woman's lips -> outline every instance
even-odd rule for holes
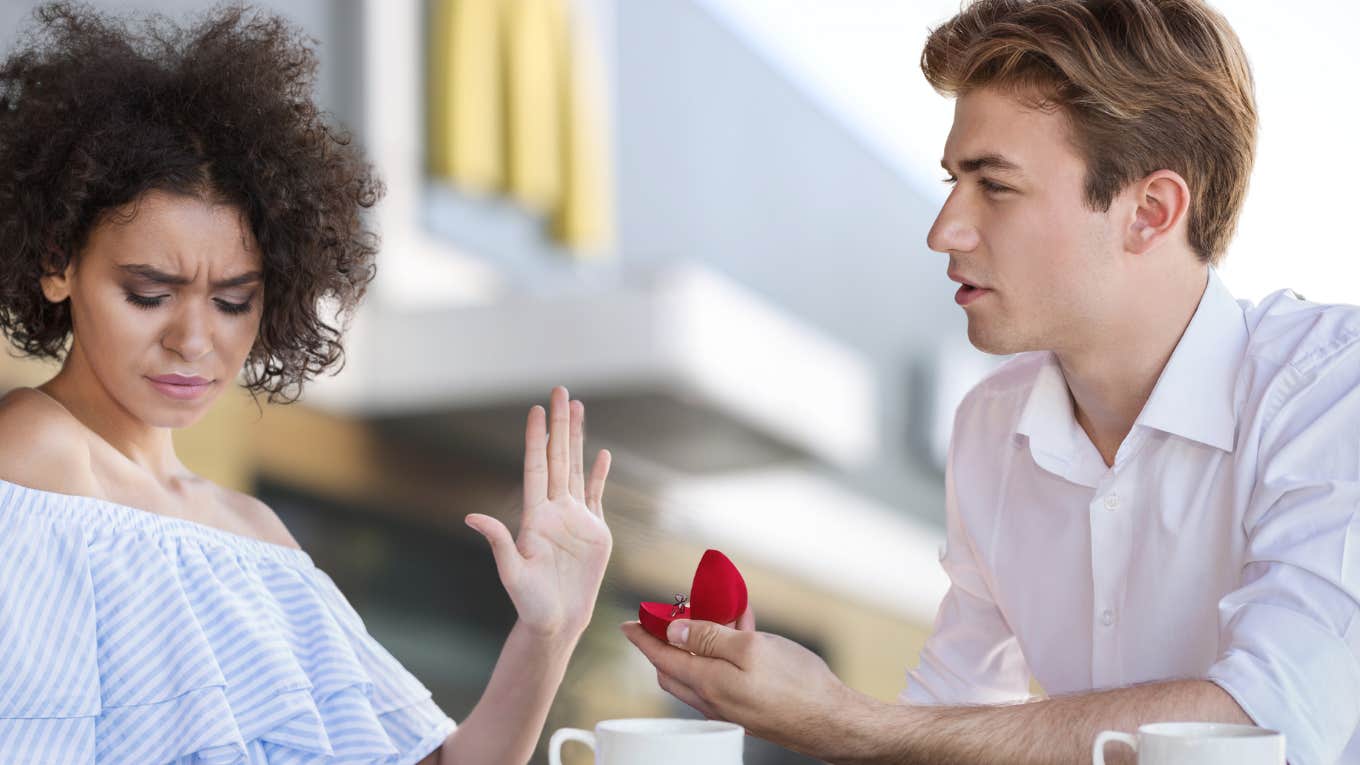
[[[176,375],[153,377],[146,378],[156,390],[168,397],[180,400],[191,400],[199,397],[208,391],[213,385],[213,381],[202,378],[186,378]],[[173,380],[191,380],[196,381],[191,383],[169,382]]]
[[[976,287],[965,284],[960,287],[955,296],[956,303],[965,307],[983,296],[991,293],[991,289]]]

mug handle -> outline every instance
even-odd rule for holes
[[[552,736],[549,743],[549,759],[550,765],[561,765],[560,751],[563,744],[569,741],[576,741],[586,744],[594,752],[596,748],[596,740],[593,733],[586,730],[571,728],[564,728],[556,731]]]
[[[1119,731],[1102,731],[1097,737],[1093,746],[1092,758],[1094,765],[1105,765],[1104,750],[1106,742],[1113,741],[1126,744],[1132,748],[1136,754],[1138,747],[1138,742],[1134,736]]]

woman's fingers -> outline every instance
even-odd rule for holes
[[[548,495],[549,473],[547,455],[548,439],[545,422],[545,412],[543,407],[536,405],[530,408],[526,424],[524,470],[524,508],[528,509],[544,502]]]
[[[584,462],[583,457],[584,427],[584,404],[579,401],[570,401],[570,465],[569,490],[572,497],[579,501],[585,502]]]
[[[483,536],[489,543],[496,563],[499,575],[503,583],[508,585],[516,579],[522,561],[512,535],[502,522],[492,517],[480,514],[469,514],[465,519],[465,523]]]
[[[591,477],[586,490],[586,504],[589,510],[599,517],[603,518],[603,512],[602,497],[612,458],[610,452],[602,449],[597,456],[592,469]]]
[[[602,494],[609,467],[609,452],[600,451],[588,482],[584,473],[584,406],[582,402],[570,400],[566,387],[558,386],[551,393],[549,410],[545,413],[542,406],[531,407],[526,427],[525,452],[524,500],[526,509],[548,500],[555,500],[567,495],[585,503],[592,512],[602,517]]]
[[[552,390],[549,415],[548,460],[548,485],[547,496],[549,500],[555,500],[569,492],[570,452],[570,411],[568,392],[564,387],[558,386]]]

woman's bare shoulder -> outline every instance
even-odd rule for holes
[[[64,408],[41,391],[23,387],[13,389],[0,398],[0,478],[18,484],[41,490],[73,494],[89,494],[95,487],[91,466],[89,442],[86,428]]]
[[[234,509],[239,519],[248,529],[247,534],[261,540],[282,546],[301,549],[299,544],[293,537],[277,514],[266,503],[248,494],[218,486],[226,504]]]

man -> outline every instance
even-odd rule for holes
[[[1169,719],[1252,723],[1285,732],[1291,764],[1360,762],[1360,520],[1360,312],[1351,307],[1313,305],[1284,290],[1254,306],[1233,300],[1214,271],[1232,237],[1253,161],[1256,121],[1252,79],[1240,43],[1223,18],[1198,0],[981,0],[931,33],[921,62],[930,83],[958,100],[942,163],[955,186],[928,235],[930,249],[946,253],[974,346],[1014,357],[970,392],[957,411],[946,474],[947,550],[942,560],[952,584],[899,705],[883,704],[846,688],[812,653],[778,636],[701,622],[676,622],[664,645],[630,622],[623,629],[656,666],[662,687],[708,716],[736,721],[756,735],[833,762],[973,763],[1088,762],[1095,733]],[[1028,699],[1031,675],[1050,698]]]

